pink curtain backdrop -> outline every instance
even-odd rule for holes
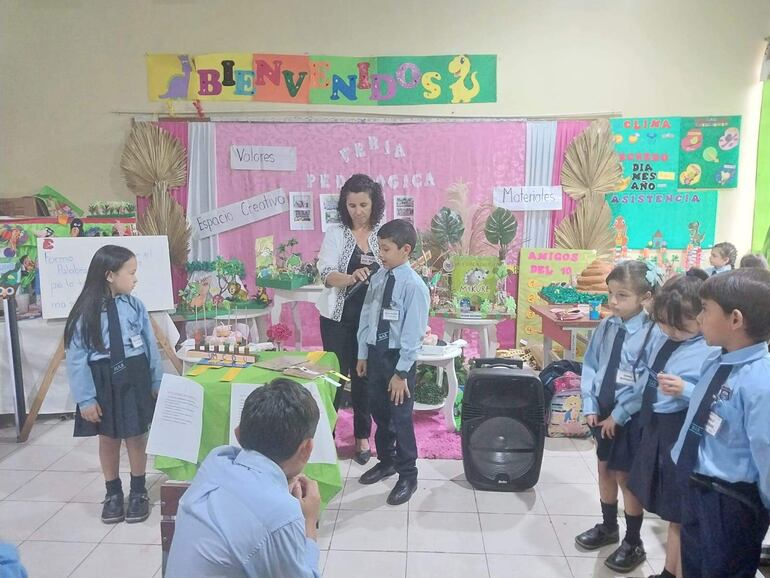
[[[252,289],[255,272],[254,238],[273,234],[275,246],[293,237],[299,241],[297,249],[307,261],[315,257],[323,238],[320,223],[319,194],[337,195],[342,182],[354,173],[365,173],[376,179],[381,175],[385,182],[386,220],[393,219],[393,196],[406,195],[415,197],[415,222],[418,229],[428,230],[432,216],[446,203],[446,189],[461,181],[468,184],[470,203],[489,202],[493,186],[524,184],[525,122],[429,122],[410,124],[365,123],[216,123],[217,204],[221,207],[279,187],[287,194],[293,191],[309,192],[313,196],[315,227],[314,231],[290,231],[288,213],[283,213],[219,235],[220,254],[225,258],[239,258],[246,264],[248,287]],[[232,145],[288,146],[296,148],[297,167],[294,172],[231,170],[230,153]],[[303,344],[320,345],[318,313],[311,304],[299,304],[299,309],[303,324]],[[499,341],[512,342],[516,324],[505,321],[498,330]],[[282,321],[290,325],[288,308],[284,309]],[[435,331],[440,331],[441,322],[431,324]],[[518,214],[519,223],[524,223],[522,215]]]
[[[188,123],[184,121],[160,121],[158,125],[179,139],[186,151],[189,151],[188,142]],[[186,270],[182,267],[172,266],[172,285],[175,301],[178,291],[185,288],[187,277]],[[188,195],[188,187],[187,183],[181,187],[170,189],[171,196],[181,205],[186,214]],[[137,215],[143,214],[149,205],[149,197],[137,197]],[[189,172],[189,155],[188,157],[188,174]]]
[[[557,128],[552,184],[557,185],[561,185],[561,171],[566,150],[569,145],[585,128],[591,124],[589,120],[571,120],[567,121],[558,121]],[[572,198],[565,194],[563,197],[563,205],[562,210],[553,212],[551,219],[550,246],[554,247],[554,232],[559,223],[573,213],[576,207],[576,203]]]

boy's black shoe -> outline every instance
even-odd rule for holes
[[[602,524],[597,524],[596,526],[576,536],[575,540],[577,545],[587,550],[594,550],[606,545],[615,543],[619,541],[619,533],[617,525],[614,529],[609,530]]]
[[[605,562],[606,566],[616,572],[624,573],[629,572],[646,560],[646,554],[642,544],[634,546],[624,540],[621,544]]]
[[[102,522],[106,524],[113,524],[121,522],[125,519],[124,506],[124,495],[120,493],[118,494],[107,494],[103,502],[102,501],[103,507],[101,517]]]
[[[387,501],[388,505],[399,505],[408,502],[411,497],[417,489],[417,479],[399,479],[395,486],[388,496]]]
[[[137,523],[146,520],[149,516],[149,498],[147,492],[139,493],[132,493],[129,494],[128,502],[128,506],[125,518],[127,523]]]
[[[379,462],[367,471],[358,479],[361,484],[368,485],[373,484],[383,479],[394,475],[396,472],[392,465],[385,465],[381,462]]]

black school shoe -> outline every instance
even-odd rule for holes
[[[147,492],[137,493],[129,493],[128,506],[125,518],[126,523],[137,523],[146,520],[149,516],[149,498]]]
[[[378,462],[377,464],[368,470],[359,478],[359,482],[364,485],[368,485],[376,483],[383,479],[394,475],[396,472],[392,465],[385,465],[381,462]]]
[[[387,499],[387,503],[394,506],[403,504],[409,501],[409,500],[417,489],[417,479],[399,479],[392,491],[390,493]]]
[[[103,507],[101,517],[102,522],[106,524],[113,524],[121,522],[125,519],[124,506],[124,497],[122,493],[120,494],[107,494],[103,502],[102,501]]]
[[[643,545],[641,543],[635,546],[630,544],[624,540],[611,556],[605,560],[605,565],[612,570],[616,572],[623,573],[630,572],[647,559]]]
[[[601,523],[596,525],[592,528],[576,536],[575,541],[577,545],[587,550],[594,550],[606,545],[615,543],[619,541],[619,531],[617,526],[612,530],[607,530],[605,524]]]

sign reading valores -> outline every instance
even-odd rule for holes
[[[238,53],[201,54],[147,54],[148,96],[151,101],[174,99],[191,100],[250,101],[310,104],[361,105],[366,106],[390,105],[445,104],[496,102],[496,55],[469,55],[356,57]]]
[[[205,238],[255,222],[281,213],[289,211],[289,204],[283,190],[279,188],[241,201],[217,208],[211,211],[190,217],[192,223],[193,235],[197,238]]]

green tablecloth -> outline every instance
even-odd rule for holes
[[[199,465],[213,448],[229,443],[230,383],[219,381],[228,370],[227,368],[217,369],[212,368],[197,376],[186,376],[204,387],[204,406],[201,442],[198,463],[194,464],[174,458],[159,456],[155,457],[155,467],[169,476],[171,480],[189,481],[195,476]],[[343,488],[343,481],[338,464],[307,464],[304,473],[310,478],[318,482],[324,506]],[[336,387],[320,377],[316,383],[333,432],[337,417],[333,402],[336,392]],[[237,383],[266,383],[277,377],[282,377],[281,373],[251,366],[243,369],[234,380]],[[260,352],[260,359],[269,359],[277,356],[294,355],[305,358],[306,352]],[[327,352],[317,363],[330,367],[339,368],[336,356]],[[301,382],[307,380],[296,379]]]

